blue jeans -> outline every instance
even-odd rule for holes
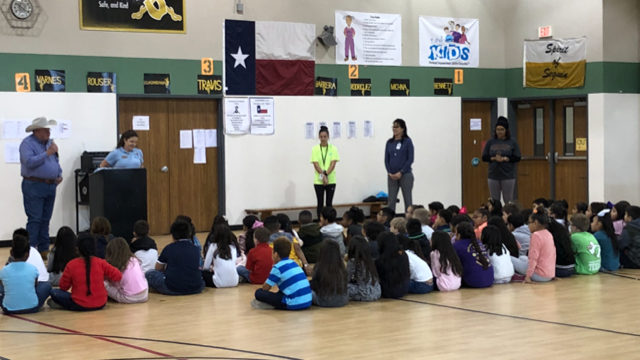
[[[238,275],[247,280],[248,283],[252,283],[250,279],[250,271],[244,266],[241,265],[237,266],[237,271]]]
[[[58,289],[53,289],[51,292],[51,299],[56,303],[61,306],[66,310],[73,311],[93,311],[102,309],[106,304],[106,300],[104,305],[96,308],[86,308],[82,306],[75,303],[71,297],[71,293]]]
[[[38,282],[35,289],[38,300],[38,306],[29,309],[17,310],[7,310],[2,304],[4,297],[4,288],[2,284],[0,284],[0,305],[4,313],[8,315],[11,314],[26,314],[37,313],[44,304],[46,300],[50,295],[52,290],[51,284],[47,282]]]
[[[414,294],[426,294],[432,291],[434,287],[433,284],[428,284],[425,282],[419,282],[412,280],[410,280],[409,287],[409,293]],[[435,278],[431,280],[435,283]]]
[[[50,243],[49,230],[49,223],[52,215],[56,194],[57,185],[27,180],[23,180],[22,184],[23,200],[25,211],[28,218],[27,229],[29,233],[30,245],[35,248],[40,252],[49,250]]]
[[[182,293],[176,292],[168,288],[166,284],[164,272],[159,271],[155,270],[148,270],[145,274],[149,287],[161,294],[168,295],[176,296],[181,295],[188,295],[200,293],[204,290],[205,286],[204,279],[198,291],[187,293]]]

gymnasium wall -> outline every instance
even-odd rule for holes
[[[313,185],[314,170],[310,162],[312,147],[318,143],[318,139],[304,140],[304,122],[342,121],[343,129],[342,138],[329,141],[338,148],[341,160],[337,166],[337,186],[334,200],[336,204],[361,201],[367,197],[387,190],[387,175],[384,164],[384,151],[386,142],[392,135],[391,125],[395,118],[405,119],[409,136],[413,138],[415,149],[415,160],[413,168],[415,177],[413,197],[415,203],[426,203],[437,200],[447,204],[461,204],[461,136],[461,99],[457,97],[445,98],[375,98],[275,97],[276,130],[274,136],[226,136],[225,141],[226,179],[226,214],[231,224],[241,224],[245,209],[258,208],[300,206],[315,206],[316,200]],[[357,121],[357,138],[346,139],[346,121]],[[363,138],[363,120],[371,120],[374,124],[374,138]],[[404,211],[403,202],[397,205],[397,210]],[[290,215],[297,219],[297,212]]]
[[[51,237],[55,235],[60,226],[67,225],[75,229],[75,193],[74,170],[80,167],[80,154],[84,151],[102,151],[113,148],[117,133],[116,116],[116,96],[112,94],[31,93],[14,93],[0,92],[0,120],[30,120],[44,115],[50,119],[72,120],[71,138],[54,140],[59,147],[60,164],[63,170],[63,182],[59,185],[50,227]],[[14,228],[26,226],[27,219],[24,211],[21,184],[20,164],[6,164],[4,160],[5,142],[20,142],[20,140],[0,140],[0,197],[2,206],[0,206],[0,240],[11,239]],[[80,228],[86,228],[89,222],[88,211],[81,211],[81,221]]]
[[[589,94],[589,196],[591,201],[610,201],[615,203],[620,200],[626,200],[635,204],[640,203],[640,189],[637,182],[640,177],[640,145],[638,141],[640,137],[640,95],[634,94]]]

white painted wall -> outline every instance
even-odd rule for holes
[[[319,140],[304,140],[304,122],[343,121],[343,138],[330,140],[338,148],[341,159],[337,166],[337,184],[334,203],[358,202],[381,191],[387,191],[387,175],[384,164],[384,152],[386,141],[392,136],[391,125],[396,118],[403,118],[407,123],[408,133],[415,145],[415,161],[413,167],[415,178],[413,194],[414,202],[424,204],[436,200],[448,204],[461,204],[461,99],[444,97],[369,98],[361,97],[275,97],[276,130],[274,136],[227,136],[225,140],[226,182],[226,213],[231,224],[240,224],[247,208],[285,207],[290,206],[315,206],[316,200],[313,185],[314,170],[310,162],[312,148]],[[374,138],[363,138],[363,120],[372,120],[374,124]],[[349,120],[357,122],[357,139],[346,139],[346,125]],[[405,205],[401,202],[397,207],[397,211],[403,211]]]
[[[640,136],[640,94],[590,94],[589,99],[589,191],[590,201],[607,201],[616,202],[622,200],[626,200],[634,204],[640,204],[640,189],[638,185],[640,177],[640,144],[638,140]]]
[[[604,21],[603,42],[603,60],[614,62],[640,62],[640,3],[636,0],[603,0],[603,17]]]
[[[116,94],[60,93],[22,93],[0,92],[0,120],[9,119],[29,120],[42,116],[52,119],[64,119],[72,121],[72,138],[55,140],[59,147],[60,164],[63,170],[63,181],[58,187],[53,214],[50,224],[50,236],[55,236],[59,227],[66,225],[75,229],[75,195],[74,170],[80,167],[80,156],[83,151],[102,151],[113,149],[117,132],[116,117]],[[4,142],[19,142],[19,140],[0,140],[0,199],[2,199],[0,209],[0,240],[11,239],[13,230],[20,227],[25,227],[27,219],[24,211],[21,186],[20,164],[4,164]],[[81,229],[88,224],[88,211],[84,211],[81,223]]]

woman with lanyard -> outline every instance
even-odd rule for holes
[[[408,137],[406,124],[404,120],[400,119],[396,119],[393,124],[392,128],[393,132],[393,137],[388,140],[386,144],[385,155],[385,164],[388,175],[388,190],[389,194],[388,201],[388,207],[395,212],[397,195],[400,189],[402,189],[405,207],[405,209],[412,205],[412,191],[414,183],[414,178],[411,167],[414,160],[414,147],[411,139]]]
[[[486,142],[482,155],[482,160],[489,163],[488,180],[489,189],[491,198],[498,201],[502,198],[506,205],[513,200],[516,177],[516,165],[521,159],[521,152],[518,143],[511,136],[509,129],[509,122],[507,118],[500,116],[497,121],[494,132],[494,136]]]
[[[320,144],[313,147],[312,152],[311,162],[314,166],[315,170],[314,184],[317,200],[317,215],[319,220],[321,210],[324,205],[324,195],[326,191],[326,206],[332,206],[333,197],[335,192],[336,184],[336,180],[335,167],[340,158],[336,147],[328,143],[329,137],[328,127],[322,125],[319,132]]]
[[[116,149],[109,153],[108,156],[104,159],[100,165],[101,168],[105,168],[110,167],[118,169],[124,169],[139,168],[143,167],[143,154],[141,150],[137,148],[138,134],[133,130],[128,130],[122,134]]]

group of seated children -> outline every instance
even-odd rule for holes
[[[169,229],[173,240],[158,256],[157,244],[149,236],[149,225],[143,220],[134,223],[133,241],[112,237],[108,219],[94,218],[90,233],[78,236],[68,227],[60,228],[46,265],[37,250],[29,246],[29,233],[21,228],[14,232],[10,259],[0,273],[0,305],[5,314],[36,313],[50,296],[48,304],[51,308],[78,311],[101,310],[110,298],[120,303],[138,303],[147,301],[150,288],[164,295],[187,295],[201,293],[205,287],[235,287],[241,282],[260,285],[252,302],[253,308],[295,310],[307,308],[313,304],[322,307],[341,307],[352,301],[375,301],[381,298],[399,298],[409,294],[425,294],[434,290],[453,291],[461,287],[484,288],[513,281],[544,282],[576,274],[587,275],[624,268],[640,269],[640,208],[623,201],[614,205],[602,203],[576,204],[569,219],[567,202],[536,199],[531,209],[524,209],[516,202],[502,206],[499,201],[492,200],[469,216],[464,208],[453,206],[446,208],[439,202],[429,204],[428,208],[418,205],[409,206],[405,217],[396,217],[394,212],[386,208],[379,212],[375,221],[366,219],[361,209],[353,208],[346,212],[339,225],[335,208],[322,208],[319,223],[314,223],[310,211],[302,211],[299,216],[299,231],[293,230],[289,216],[282,214],[266,218],[263,224],[254,214],[243,219],[244,233],[236,238],[223,216],[217,216],[203,247],[195,235],[195,227],[188,216],[179,216]],[[312,271],[309,262],[316,263]]]

